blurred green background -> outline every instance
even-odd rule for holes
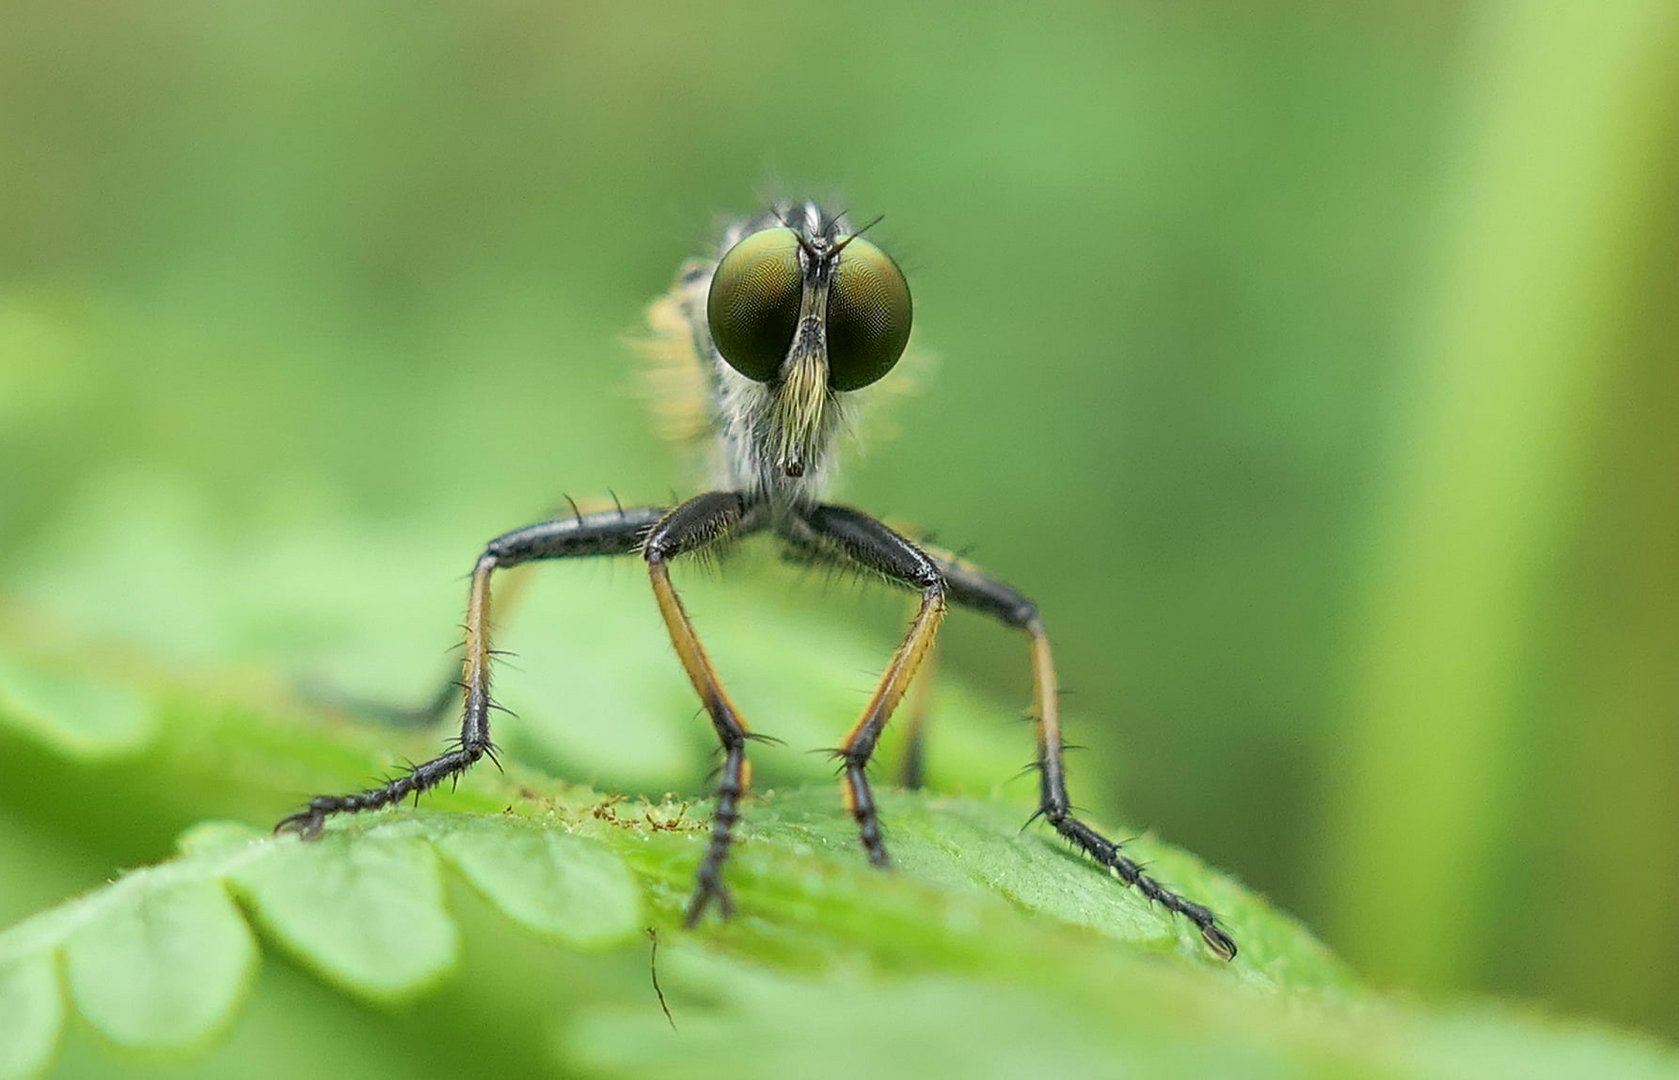
[[[938,371],[846,473],[843,498],[933,532],[1037,598],[1055,635],[1071,713],[1075,799],[1147,824],[1292,909],[1377,983],[1433,991],[1483,989],[1679,1035],[1679,559],[1679,304],[1679,7],[1627,1],[1605,4],[762,5],[10,3],[0,42],[0,646],[48,637],[129,646],[183,673],[326,671],[371,692],[419,693],[443,664],[476,546],[577,494],[656,502],[698,487],[647,419],[627,341],[682,259],[706,248],[718,218],[776,194],[816,193],[883,222],[872,235],[904,264],[917,298],[917,341]],[[1020,643],[973,618],[950,620],[941,671],[1015,707],[1029,685]],[[0,924],[103,877],[19,871],[36,807],[0,796]],[[633,791],[700,785],[704,730],[690,746],[648,748],[653,764],[551,755]],[[883,659],[905,611],[898,599],[811,587],[797,601],[878,631]],[[786,591],[784,569],[745,563],[706,603],[765,603]],[[563,601],[573,568],[547,569],[541,620],[588,617]],[[633,571],[610,571],[625,603],[647,603]],[[554,660],[515,639],[532,680]]]

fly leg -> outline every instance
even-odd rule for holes
[[[898,768],[898,782],[901,787],[913,790],[923,788],[925,781],[925,733],[931,708],[932,675],[937,661],[936,641],[928,647],[904,705],[907,727]],[[777,524],[786,546],[782,556],[784,561],[805,565],[835,562],[833,541],[821,538],[809,522],[801,518],[794,518]]]
[[[950,597],[956,604],[988,615],[1013,628],[1024,631],[1028,638],[1035,691],[1034,714],[1037,736],[1037,765],[1041,781],[1040,809],[1033,817],[1042,816],[1065,838],[1151,900],[1195,923],[1208,947],[1225,960],[1234,959],[1238,947],[1209,908],[1182,897],[1148,875],[1114,843],[1072,814],[1066,784],[1058,701],[1058,686],[1048,637],[1035,605],[1013,588],[960,559],[937,552],[934,556],[949,587]]]
[[[724,918],[733,913],[733,898],[722,877],[740,814],[739,804],[749,785],[750,770],[745,751],[751,733],[727,695],[670,580],[667,561],[732,534],[737,536],[760,527],[751,517],[752,505],[738,492],[712,492],[687,501],[663,516],[646,536],[642,548],[657,603],[676,652],[713,725],[724,754],[718,785],[711,838],[696,876],[695,887],[685,915],[686,926],[696,925],[714,900]]]
[[[946,609],[946,581],[932,558],[880,521],[851,508],[820,504],[804,514],[804,521],[824,547],[856,564],[921,591],[921,602],[904,639],[894,654],[877,688],[839,752],[843,765],[845,803],[859,827],[859,836],[872,864],[885,865],[889,862],[881,833],[877,809],[865,771],[882,732],[931,648]]]
[[[460,736],[446,752],[409,769],[380,786],[358,792],[313,797],[305,809],[280,821],[275,831],[294,831],[307,839],[318,836],[328,816],[376,809],[422,793],[445,780],[455,779],[478,760],[496,753],[490,737],[489,713],[495,706],[490,693],[490,583],[494,572],[535,560],[589,556],[634,554],[647,532],[666,514],[662,507],[609,510],[539,523],[504,534],[489,542],[477,561],[472,575],[465,626],[462,722]]]

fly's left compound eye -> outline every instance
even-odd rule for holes
[[[743,375],[759,382],[771,382],[777,375],[791,345],[799,317],[803,277],[798,236],[788,228],[770,228],[745,237],[723,256],[712,278],[707,303],[707,321],[714,344],[728,364]]]
[[[827,344],[831,386],[840,391],[858,390],[880,379],[894,367],[904,351],[912,324],[912,304],[907,282],[892,258],[865,239],[853,236],[842,249],[829,295],[827,311]]]

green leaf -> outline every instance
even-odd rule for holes
[[[62,994],[52,955],[35,955],[0,966],[0,1080],[28,1077],[45,1071],[55,1051],[63,1018]]]
[[[249,933],[223,890],[233,882],[266,930],[329,984],[373,1002],[404,1000],[421,1011],[411,1037],[416,1074],[463,1031],[497,1028],[497,1062],[520,1072],[569,1067],[601,1075],[849,1077],[941,1072],[976,1077],[1029,1075],[1050,1065],[1068,1075],[1390,1076],[1679,1075],[1672,1053],[1651,1043],[1498,1011],[1437,1013],[1368,996],[1299,925],[1189,859],[1145,838],[1131,848],[1182,887],[1217,899],[1244,947],[1234,964],[1217,962],[1172,918],[1041,835],[1011,829],[1015,808],[987,801],[882,793],[900,866],[883,873],[863,861],[829,786],[755,797],[730,868],[741,912],[688,933],[673,928],[707,832],[702,810],[682,804],[639,805],[571,790],[490,813],[395,812],[343,823],[314,844],[211,823],[181,838],[182,854],[0,933],[0,1014],[16,1032],[0,1061],[22,1076],[49,1061],[60,1020],[54,956],[65,952],[74,1006],[111,1041],[150,1050],[200,1045],[237,1011],[255,961]],[[414,996],[454,970],[461,932],[482,936],[483,919],[456,921],[444,904],[443,862],[517,926],[554,944],[480,949],[488,963],[458,995],[432,1002]],[[679,1036],[651,1002],[646,953],[633,944],[644,890],[665,945],[658,960]],[[574,948],[607,951],[602,968],[583,975],[562,958]],[[547,948],[565,975],[531,968]]]
[[[1071,1077],[1121,1076],[1144,1068],[1152,1075],[1196,1075],[1185,1055],[1162,1056],[1158,1038],[1129,1047],[1129,1060],[1114,1057],[1113,1029],[1089,1030],[1087,1017],[1025,987],[933,977],[881,983],[852,974],[820,979],[789,979],[713,961],[698,984],[727,999],[728,1008],[699,1011],[678,1008],[678,1037],[658,1030],[663,1017],[612,1015],[588,1017],[570,1036],[569,1051],[584,1067],[616,1075],[681,1076],[688,1080],[733,1080],[749,1061],[751,1075],[847,1080],[862,1076],[1028,1077],[1045,1074],[1044,1046],[1055,1046],[1055,1071]],[[666,970],[693,980],[694,966],[673,962]],[[1218,1064],[1223,1055],[1203,1050],[1200,1065]]]
[[[833,783],[804,784],[829,766],[803,753],[857,703],[818,674],[835,660],[863,667],[867,650],[826,624],[800,641],[796,617],[769,642],[752,613],[720,608],[706,623],[749,650],[821,659],[795,681],[773,666],[737,680],[743,702],[790,698],[809,682],[812,700],[775,718],[794,748],[752,747],[760,779],[727,866],[738,916],[683,930],[682,911],[709,837],[709,802],[605,796],[540,772],[557,743],[510,719],[503,726],[506,773],[483,767],[409,805],[335,821],[314,844],[256,831],[315,792],[357,790],[400,758],[434,752],[437,733],[400,731],[307,712],[263,689],[112,679],[113,664],[85,681],[18,645],[1,681],[0,755],[27,756],[0,829],[19,823],[78,857],[96,882],[113,866],[155,860],[180,830],[179,853],[0,932],[0,1000],[25,1002],[0,1016],[0,1062],[22,1075],[52,1060],[61,1026],[68,1065],[119,1047],[204,1053],[207,1075],[244,1075],[279,1052],[292,1071],[342,1072],[372,1045],[404,1075],[541,1074],[559,1068],[601,1076],[896,1075],[912,1069],[978,1075],[1440,1076],[1539,1075],[1563,1062],[1577,1072],[1679,1075],[1670,1050],[1613,1034],[1490,1009],[1441,1011],[1373,995],[1299,923],[1199,861],[1146,834],[1126,846],[1160,880],[1217,910],[1242,948],[1233,964],[1213,958],[1192,928],[1067,848],[1043,822],[1021,829],[1034,803],[1029,788],[980,799],[892,790],[884,757],[876,789],[894,869],[869,867]],[[597,681],[549,723],[588,717],[602,758],[632,754],[651,731],[697,763],[709,747],[677,673],[672,695],[640,673],[647,641],[661,648],[656,618],[616,604],[602,583],[597,641],[578,643],[563,677]],[[1016,759],[1020,730],[989,722],[1004,710],[954,689],[939,696],[938,739],[955,783],[982,791]],[[252,1023],[218,1040],[244,1002],[255,958],[247,918],[281,954],[256,988]],[[67,739],[88,703],[134,723],[87,722],[122,739]],[[658,976],[681,1034],[672,1034],[652,990]],[[104,699],[72,688],[78,681],[115,690]],[[252,1027],[284,1033],[279,1041],[251,1042]],[[1108,819],[1095,822],[1116,838],[1133,832]],[[85,1023],[62,1024],[66,999]],[[61,998],[60,957],[72,991]],[[121,759],[87,745],[122,746]]]
[[[411,830],[385,830],[357,837],[333,830],[314,844],[288,839],[276,841],[263,859],[242,868],[233,876],[263,925],[303,963],[347,991],[376,999],[395,1000],[412,996],[452,971],[458,959],[458,932],[445,907],[436,851]]]
[[[248,927],[223,887],[213,880],[187,880],[153,889],[133,890],[72,933],[64,951],[70,995],[84,1019],[117,1045],[152,1050],[185,1048],[205,1039],[230,1021],[239,1006],[256,967],[257,952]]]
[[[51,1061],[63,1011],[55,958],[63,952],[71,1002],[90,1026],[116,1047],[152,1052],[202,1048],[237,1014],[252,980],[258,954],[247,921],[226,890],[234,887],[279,944],[330,983],[375,1003],[408,999],[455,969],[460,928],[445,906],[439,849],[446,849],[466,880],[522,928],[573,947],[597,950],[639,935],[641,912],[638,886],[621,858],[597,842],[504,814],[489,815],[423,815],[410,820],[361,820],[331,831],[317,844],[266,836],[230,823],[206,823],[180,838],[180,856],[42,913],[0,934],[0,1053],[1,1077],[30,1075]]]
[[[598,843],[548,829],[494,827],[498,822],[468,820],[436,837],[436,848],[488,899],[519,926],[581,948],[600,948],[631,939],[642,927],[640,890],[622,859]]]
[[[1033,976],[1006,980],[935,973],[895,978],[853,969],[829,970],[815,977],[794,976],[713,952],[675,947],[662,956],[679,1033],[672,1035],[662,1016],[649,1010],[590,1010],[555,1048],[563,1060],[582,1071],[622,1076],[680,1075],[691,1080],[755,1075],[847,1080],[860,1076],[939,1075],[1006,1078],[1055,1074],[1083,1077],[1179,1076],[1348,1078],[1387,1077],[1667,1078],[1679,1075],[1679,1059],[1652,1040],[1486,1008],[1437,1013],[1398,1003],[1335,1004],[1229,992],[1229,984],[1120,958],[1110,970],[1107,988],[1092,982],[1063,953],[1046,952]]]

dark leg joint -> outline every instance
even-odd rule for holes
[[[740,494],[733,492],[712,492],[687,501],[669,512],[648,530],[641,544],[642,554],[649,564],[662,563],[680,554],[698,549],[736,530],[747,515],[747,502]]]

